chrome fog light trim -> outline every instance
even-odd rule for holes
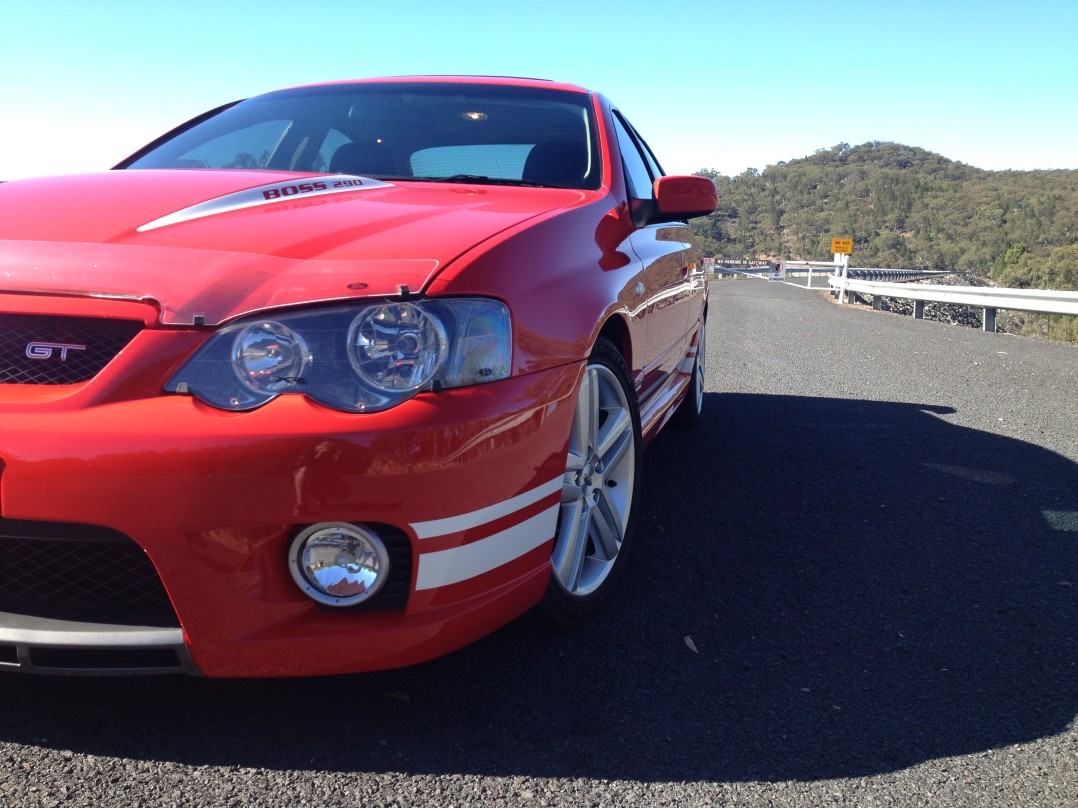
[[[292,542],[289,554],[289,567],[292,577],[303,592],[318,603],[338,607],[354,606],[367,601],[375,596],[388,578],[390,564],[387,548],[380,538],[367,528],[351,523],[318,523],[301,531]]]

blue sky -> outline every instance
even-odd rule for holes
[[[278,87],[342,78],[427,73],[535,76],[571,82],[601,91],[618,104],[651,144],[670,174],[712,168],[729,175],[808,155],[842,142],[893,141],[923,148],[986,170],[1078,167],[1078,0],[853,2],[798,0],[643,2],[639,0],[510,0],[374,2],[367,0],[262,0],[0,0],[0,179],[104,169],[179,122],[222,103]]]

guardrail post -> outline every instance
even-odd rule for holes
[[[921,300],[914,300],[914,311],[913,316],[917,319],[924,319],[925,301]]]
[[[994,333],[996,332],[996,321],[997,309],[986,307],[983,310],[983,331]]]

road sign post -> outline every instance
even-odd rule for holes
[[[838,302],[843,305],[846,301],[846,287],[848,280],[849,258],[848,254],[835,253],[834,256],[836,267],[835,274],[841,281],[839,288],[839,297]]]
[[[853,242],[852,238],[833,238],[831,244],[834,262],[836,266],[835,276],[841,279],[838,298],[840,304],[846,302],[846,284],[848,280],[848,271],[850,255],[852,254]]]

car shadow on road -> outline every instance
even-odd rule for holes
[[[1039,446],[951,424],[946,408],[853,400],[715,393],[706,395],[707,421],[694,433],[666,432],[649,449],[638,539],[616,596],[597,620],[571,633],[540,634],[523,620],[450,657],[401,671],[309,680],[205,681],[175,677],[113,680],[7,677],[0,712],[0,740],[98,755],[214,766],[353,772],[446,773],[658,781],[767,781],[862,776],[891,771],[936,758],[990,750],[1061,733],[1078,713],[1078,464]]]

